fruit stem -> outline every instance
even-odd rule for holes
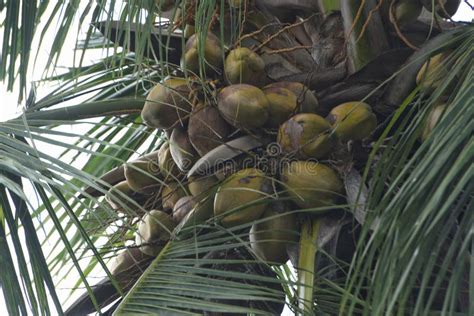
[[[315,267],[317,248],[317,241],[320,222],[319,220],[309,220],[303,223],[299,247],[298,270],[298,295],[299,301],[298,305],[299,309],[297,315],[305,315],[312,314],[314,283]]]

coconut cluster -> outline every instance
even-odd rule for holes
[[[335,153],[345,147],[348,142],[359,142],[369,137],[377,125],[377,119],[369,105],[359,101],[345,103],[335,107],[326,117],[321,116],[318,98],[307,86],[298,82],[270,82],[266,74],[264,59],[248,47],[237,47],[226,51],[217,37],[209,31],[205,34],[193,34],[187,41],[181,59],[180,72],[165,78],[149,91],[141,115],[144,122],[149,126],[166,132],[167,138],[151,159],[129,162],[125,168],[125,180],[111,190],[123,192],[122,205],[130,208],[137,200],[132,198],[126,199],[134,194],[146,195],[158,202],[149,207],[140,221],[136,233],[136,244],[143,253],[150,256],[157,255],[177,225],[181,227],[210,219],[222,227],[248,230],[250,243],[255,255],[271,264],[282,264],[288,260],[287,248],[299,241],[299,225],[307,216],[297,217],[296,210],[322,208],[328,210],[344,200],[344,186],[337,170],[329,164]],[[236,163],[229,171],[211,167],[206,174],[187,175],[195,164],[212,154],[214,158],[225,144],[244,135],[268,140],[279,148],[278,159],[285,162],[276,170],[271,171],[259,162],[243,166]],[[256,155],[268,155],[263,147]],[[242,157],[237,156],[233,159],[237,161]],[[243,151],[240,156],[247,156]]]

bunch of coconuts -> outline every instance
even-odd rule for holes
[[[249,231],[249,241],[255,256],[271,264],[285,264],[288,259],[288,248],[299,241],[299,222],[309,219],[307,215],[296,215],[296,210],[321,208],[314,216],[318,216],[344,200],[345,190],[337,169],[328,163],[348,142],[358,142],[369,138],[377,126],[377,119],[369,104],[356,100],[335,106],[326,117],[320,116],[318,99],[304,84],[297,82],[269,82],[265,72],[265,61],[250,48],[242,46],[225,51],[219,38],[210,32],[191,35],[187,40],[181,60],[181,69],[186,76],[173,75],[164,79],[149,91],[141,114],[143,120],[149,127],[164,130],[168,139],[157,151],[125,165],[124,174],[126,180],[115,185],[105,198],[114,209],[143,207],[147,211],[138,223],[135,240],[141,256],[155,257],[171,237],[175,228],[202,222],[214,217],[219,225],[230,228],[240,226]],[[265,139],[278,145],[280,164],[276,172],[258,162],[244,167],[236,165],[230,172],[210,166],[208,174],[186,175],[198,161],[205,160],[208,154],[223,146],[245,134],[256,139]],[[437,87],[443,74],[442,62],[449,56],[449,52],[434,56],[423,66],[417,77],[417,83],[428,93]],[[402,21],[408,16],[404,8],[414,5],[432,10],[432,1],[410,1],[400,0],[395,3],[395,15]],[[426,139],[446,108],[443,102],[429,113],[421,139]],[[459,4],[459,0],[434,1],[439,15],[453,14]],[[125,252],[120,255],[130,261],[131,252]],[[149,207],[142,203],[151,199],[155,202]]]

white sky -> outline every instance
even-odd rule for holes
[[[17,99],[18,91],[10,92],[6,92],[6,84],[0,83],[0,91],[2,111],[0,113],[0,122],[17,115],[20,109],[17,104]],[[473,13],[467,4],[463,2],[460,9],[453,19],[459,21],[471,21],[474,17]],[[50,42],[45,42],[39,53],[38,63],[35,67],[35,69],[44,69],[48,54],[48,49],[51,44]],[[73,55],[70,51],[60,57],[58,65],[63,66],[70,66],[73,62],[72,57]],[[85,127],[73,126],[63,126],[65,131],[79,133],[83,132]],[[53,155],[59,155],[62,150],[59,148],[54,148],[50,147],[40,148],[40,150],[44,150]],[[65,47],[69,48],[72,51],[77,39],[73,37],[67,37]],[[86,63],[103,57],[102,52],[97,52],[88,56],[87,55]],[[6,307],[5,307],[1,290],[0,292],[0,315],[7,315]],[[65,299],[69,293],[68,289],[57,292],[61,299]],[[32,72],[30,78],[33,80],[37,80],[41,78],[41,72]],[[4,30],[0,30],[0,43],[3,42],[2,34]],[[284,315],[291,315],[290,310],[285,310]],[[87,3],[87,1],[82,1],[80,6],[84,7]],[[4,12],[0,14],[0,20],[4,20]],[[43,87],[43,90],[47,92],[49,90]],[[53,36],[46,37],[52,40]],[[75,276],[72,280],[77,280]],[[44,16],[48,16],[47,12]],[[83,32],[80,36],[84,36]]]

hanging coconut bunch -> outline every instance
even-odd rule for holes
[[[285,265],[306,233],[308,223],[316,223],[331,232],[320,244],[332,243],[335,253],[344,253],[344,261],[350,261],[355,246],[340,246],[337,234],[351,236],[348,221],[343,224],[338,216],[361,222],[353,213],[342,211],[342,205],[354,203],[347,175],[365,167],[379,129],[394,112],[386,113],[377,109],[380,103],[389,108],[395,89],[379,88],[407,62],[409,46],[397,47],[413,37],[399,33],[418,21],[422,10],[429,10],[444,18],[451,17],[459,5],[459,0],[394,0],[382,3],[376,18],[358,26],[355,17],[348,26],[355,26],[349,31],[344,18],[350,4],[340,4],[325,9],[323,1],[297,1],[297,17],[287,13],[284,1],[224,1],[216,7],[216,12],[225,12],[221,19],[213,18],[207,26],[196,20],[196,1],[185,5],[190,11],[178,20],[184,45],[181,49],[180,64],[148,91],[141,114],[142,120],[152,131],[156,130],[163,141],[151,158],[133,160],[124,164],[122,178],[112,184],[105,198],[113,210],[136,209],[138,203],[142,210],[135,218],[137,225],[134,244],[144,257],[156,257],[167,242],[174,239],[174,232],[201,224],[237,233],[248,245],[245,256],[268,265]],[[428,97],[439,88],[443,77],[450,75],[446,63],[453,56],[452,48],[435,54],[414,58],[419,64],[403,82],[414,88],[415,82]],[[367,34],[357,34],[356,44],[365,41],[374,46],[384,45],[378,55],[364,60],[352,51],[350,37],[359,29],[366,29]],[[449,107],[445,101],[428,111],[420,139],[426,141]],[[394,32],[392,25],[381,25],[381,20],[396,24],[396,36],[380,43],[363,36],[375,31]],[[245,11],[246,19],[242,29],[230,31],[232,17]],[[155,1],[162,11],[170,10],[171,1]],[[399,58],[383,65],[388,54],[395,54]],[[124,270],[127,263],[119,263],[117,270]],[[122,254],[119,259],[129,260],[128,255]],[[234,248],[229,255],[239,257]]]

